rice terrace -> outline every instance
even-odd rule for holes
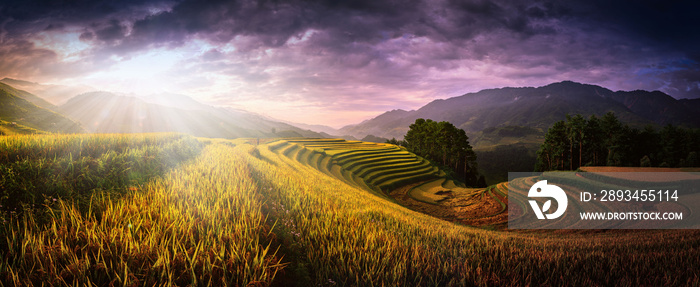
[[[0,137],[2,166],[3,208],[16,207],[3,214],[2,245],[6,252],[1,263],[3,285],[197,285],[411,285],[415,286],[490,285],[693,285],[698,283],[698,231],[670,230],[587,232],[513,232],[502,228],[506,189],[500,184],[484,189],[470,189],[443,177],[441,171],[418,156],[393,145],[329,139],[280,139],[257,145],[248,140],[207,139],[171,134],[145,135],[19,135]],[[36,194],[39,185],[45,193]]]
[[[700,286],[700,20],[700,1],[382,0],[265,1],[257,0],[89,0],[0,0],[0,286],[184,286],[297,287],[367,286]]]

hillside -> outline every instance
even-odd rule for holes
[[[27,91],[54,105],[60,105],[68,101],[68,100],[76,95],[96,90],[96,89],[86,86],[48,85],[27,81],[9,78],[3,78],[0,82],[4,83],[19,89]]]
[[[700,112],[700,107],[696,104],[699,100],[677,100],[668,95],[658,91],[650,92],[637,90],[628,92],[623,91],[619,91],[613,94],[612,98],[621,103],[635,113],[641,115],[657,124],[662,125],[671,124],[692,127],[700,127],[700,116],[696,113]]]
[[[629,92],[621,91],[615,92],[602,87],[566,81],[541,87],[507,88],[491,89],[443,100],[436,100],[414,111],[393,110],[359,124],[343,127],[339,132],[361,138],[370,135],[386,138],[402,138],[417,118],[431,119],[437,121],[447,121],[466,131],[477,155],[479,169],[490,185],[507,179],[507,173],[515,171],[532,171],[535,163],[535,154],[543,140],[545,132],[554,122],[565,119],[566,114],[581,114],[587,117],[591,115],[601,116],[612,110],[621,121],[635,127],[641,127],[648,124],[662,125],[671,124],[692,127],[700,127],[700,100],[677,100],[661,92],[633,91]]]
[[[348,141],[341,139],[286,139],[267,144],[269,150],[308,165],[328,175],[343,181],[352,186],[369,191],[380,196],[387,198],[387,192],[409,184],[427,180],[432,180],[443,177],[444,173],[428,161],[402,148],[391,144],[354,141]]]
[[[16,89],[6,84],[0,83],[0,131],[2,134],[23,133],[51,132],[56,133],[77,133],[84,132],[83,128],[75,122],[47,108],[54,106],[27,92]],[[40,107],[32,101],[44,106]]]
[[[623,122],[636,126],[642,126],[646,124],[664,125],[669,123],[693,127],[700,127],[700,114],[695,100],[677,100],[661,92],[634,91],[630,92],[619,91],[617,92],[598,86],[565,81],[541,87],[508,88],[490,89],[442,100],[436,100],[414,111],[394,110],[356,125],[344,127],[339,131],[360,138],[369,134],[387,138],[401,138],[408,131],[408,126],[418,118],[431,119],[437,121],[448,121],[471,134],[491,127],[514,126],[521,126],[545,130],[555,122],[564,118],[566,114],[602,115],[612,110]]]
[[[323,154],[336,159],[354,149],[358,150],[339,166],[359,165],[364,157],[378,161],[392,146],[333,140],[320,141],[295,139],[252,145],[241,140],[195,139],[184,135],[93,135],[0,137],[0,154],[8,154],[0,168],[18,171],[0,178],[0,183],[25,188],[0,198],[1,219],[10,222],[0,229],[0,246],[4,246],[0,283],[9,286],[68,285],[274,286],[698,286],[699,230],[515,231],[490,230],[464,225],[478,218],[494,217],[502,221],[511,210],[503,205],[505,196],[514,196],[516,216],[529,216],[526,193],[538,179],[530,176],[480,190],[463,190],[440,177],[415,188],[411,196],[429,201],[445,188],[462,192],[463,203],[431,213],[417,212],[355,184],[342,173],[337,165],[326,171],[313,160]],[[597,179],[566,173],[551,174],[562,181],[569,197],[578,198],[576,183],[597,184]],[[368,174],[381,165],[366,165],[352,172]],[[33,206],[23,210],[26,222],[9,208],[16,206]],[[455,215],[460,225],[441,219]],[[448,199],[426,205],[444,207]],[[579,213],[569,213],[560,219],[565,221]],[[400,177],[400,172],[388,172],[385,176]],[[474,214],[485,209],[493,210],[491,214]]]
[[[118,95],[106,92],[92,92],[75,96],[58,109],[66,115],[80,122],[91,132],[104,133],[180,132],[191,134],[196,136],[220,138],[255,137],[278,137],[277,133],[299,135],[307,137],[323,137],[317,133],[297,128],[290,125],[266,119],[257,115],[243,111],[225,108],[216,108],[199,103],[186,96],[178,95],[162,95],[144,99],[140,98]],[[168,101],[171,96],[174,100]]]
[[[21,89],[14,85],[4,83],[3,81],[0,81],[0,88],[10,91],[11,93],[28,101],[40,107],[51,110],[56,111],[57,106],[48,102],[42,98],[31,93]]]
[[[390,144],[359,141],[348,141],[340,139],[283,139],[258,147],[299,162],[358,189],[364,190],[392,202],[396,202],[405,207],[443,219],[473,226],[503,226],[506,216],[506,197],[502,191],[491,188],[466,188],[463,183],[447,178],[445,173],[428,161],[400,147]]]

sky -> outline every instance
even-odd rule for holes
[[[603,0],[541,1],[420,0],[219,1],[184,0],[166,1],[122,0],[3,0],[0,4],[0,76],[48,84],[85,85],[113,92],[143,94],[167,92],[187,95],[206,103],[243,109],[288,121],[337,127],[356,123],[393,109],[416,109],[435,99],[442,99],[490,88],[536,86],[567,80],[598,85],[614,90],[660,90],[676,98],[700,98],[700,22],[698,1],[625,1]]]

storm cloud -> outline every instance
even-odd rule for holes
[[[188,94],[200,94],[209,101],[223,105],[241,106],[274,102],[277,108],[305,106],[309,115],[339,115],[331,120],[335,124],[354,122],[367,115],[395,108],[416,108],[435,98],[444,98],[491,87],[544,85],[554,81],[571,80],[626,90],[642,89],[663,91],[677,98],[700,98],[700,37],[696,36],[700,26],[700,18],[693,15],[700,5],[688,2],[668,1],[491,1],[472,0],[318,1],[11,1],[0,3],[0,75],[58,81],[68,78],[77,81],[94,73],[118,67],[120,63],[141,57],[174,52],[178,62],[161,75]],[[354,110],[358,117],[347,118]],[[310,116],[299,121],[315,121]]]

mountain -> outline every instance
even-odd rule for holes
[[[51,110],[54,110],[58,107],[48,102],[42,98],[35,95],[22,89],[15,85],[5,83],[6,78],[0,81],[0,84],[6,89],[12,89],[13,94],[22,98],[40,107]]]
[[[366,142],[385,143],[389,140],[389,139],[378,137],[372,135],[368,135],[361,139],[361,141]]]
[[[682,103],[682,104],[691,109],[696,111],[700,110],[700,98],[696,99],[682,99],[678,101]]]
[[[148,103],[169,107],[185,110],[198,110],[207,109],[209,106],[201,103],[185,95],[170,93],[161,93],[157,94],[153,94],[144,96],[138,95],[134,96]]]
[[[27,81],[8,78],[3,78],[0,82],[7,84],[18,89],[24,90],[38,96],[54,105],[60,105],[68,101],[68,100],[76,95],[96,90],[91,87],[82,85],[80,86],[50,85],[41,84]]]
[[[202,104],[188,97],[181,95],[175,95],[169,106],[162,103],[167,102],[167,94],[160,97],[145,97],[153,102],[148,102],[141,98],[117,95],[109,92],[91,92],[76,96],[59,107],[60,111],[66,115],[80,122],[91,132],[104,133],[178,132],[188,133],[196,136],[218,138],[257,137],[278,137],[277,133],[299,135],[306,137],[323,137],[317,133],[300,129],[284,123],[276,122],[248,112],[227,108],[218,108]],[[188,105],[182,107],[183,102]]]
[[[323,138],[341,138],[350,141],[356,141],[359,139],[351,135],[341,133],[338,129],[331,127],[323,125],[314,125],[283,121],[283,122],[288,124],[302,129],[311,131],[319,133]],[[366,140],[363,139],[362,141],[378,142],[384,142],[388,139],[385,139],[369,135],[365,137]],[[275,120],[271,118],[267,119]]]
[[[394,110],[358,124],[341,128],[340,133],[362,138],[367,135],[401,139],[416,119],[423,118],[438,121],[447,121],[466,131],[477,155],[480,173],[486,177],[487,183],[492,184],[505,180],[509,171],[533,171],[536,156],[536,152],[543,141],[545,132],[553,123],[565,119],[566,115],[582,114],[586,117],[593,115],[601,116],[610,111],[614,112],[621,121],[636,127],[652,124],[659,126],[669,124],[691,127],[700,127],[700,100],[696,99],[677,100],[664,93],[656,91],[614,91],[598,86],[565,81],[540,87],[531,87],[490,89],[442,100],[435,100],[417,110],[410,111]]]
[[[661,92],[634,91],[630,92],[621,91],[615,92],[599,86],[564,81],[536,88],[532,87],[489,89],[443,100],[436,100],[414,111],[394,110],[358,124],[341,128],[339,132],[361,138],[369,134],[386,138],[403,138],[409,127],[418,117],[438,121],[448,121],[472,135],[487,128],[511,126],[527,127],[544,131],[555,122],[564,119],[566,114],[581,114],[585,116],[595,115],[600,116],[610,111],[614,112],[620,120],[633,126],[673,124],[691,127],[700,127],[700,103],[696,100],[677,100]]]
[[[342,134],[350,135],[356,138],[363,138],[369,135],[379,135],[379,137],[390,138],[402,138],[408,130],[408,126],[415,121],[418,117],[414,118],[412,114],[416,111],[407,111],[399,109],[396,109],[380,115],[372,119],[363,121],[359,124],[342,127],[339,131]]]
[[[84,129],[77,123],[56,112],[33,103],[34,101],[46,106],[52,107],[53,105],[42,101],[36,96],[3,83],[0,83],[0,120],[3,124],[0,128],[0,133],[4,134],[17,133],[32,133],[41,132],[68,133],[77,133],[84,132]]]
[[[284,122],[291,125],[302,129],[309,130],[323,134],[330,135],[339,135],[339,133],[337,129],[328,126],[322,125],[316,125],[297,123],[296,122],[282,121]]]
[[[700,106],[693,103],[700,103],[700,100],[677,100],[670,96],[659,91],[648,92],[648,91],[637,90],[628,92],[624,91],[619,91],[613,94],[612,98],[619,102],[628,108],[633,112],[646,118],[660,125],[672,124],[677,125],[684,125],[694,127],[700,127],[700,118],[697,114],[700,110]]]

